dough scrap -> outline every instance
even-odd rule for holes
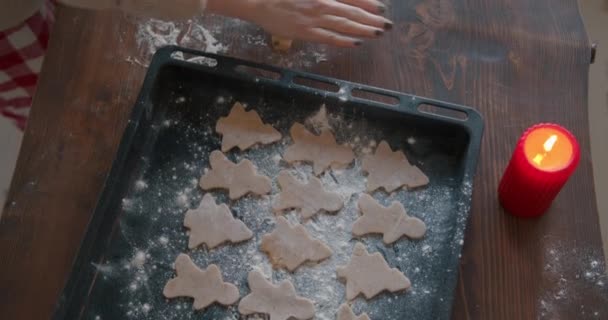
[[[248,282],[251,293],[243,298],[238,305],[238,309],[241,314],[246,315],[260,313],[269,315],[270,320],[286,320],[294,318],[300,320],[304,320],[313,318],[315,314],[315,308],[313,302],[307,299],[297,296],[293,285],[289,280],[284,280],[275,286],[270,281],[266,280],[260,271],[255,270],[248,273]]]
[[[302,264],[308,261],[318,262],[330,257],[333,252],[326,244],[319,240],[312,238],[303,226],[299,224],[292,227],[284,217],[278,217],[275,230],[270,233],[263,236],[261,243],[261,250],[267,254],[275,269],[284,267],[291,272],[295,270]]]
[[[294,123],[290,130],[291,137],[295,143],[288,147],[283,156],[283,157],[289,164],[297,161],[312,162],[315,175],[319,175],[330,167],[345,166],[351,163],[354,159],[354,153],[350,147],[343,145],[338,145],[334,136],[329,130],[323,130],[319,136],[315,135],[307,130],[301,123]]]
[[[339,307],[337,315],[337,320],[370,320],[369,316],[365,313],[363,313],[359,316],[356,316],[355,314],[348,304],[344,303]]]
[[[205,270],[199,269],[193,262],[187,254],[180,254],[175,261],[175,266],[177,277],[169,280],[164,288],[163,293],[166,298],[187,297],[194,298],[194,309],[198,310],[203,309],[216,302],[226,306],[234,304],[239,298],[240,294],[236,286],[227,282],[223,282],[223,278],[220,270],[216,265],[212,264]]]
[[[358,207],[362,214],[353,224],[352,233],[356,236],[362,236],[368,234],[376,233],[383,234],[383,241],[387,244],[391,244],[404,236],[414,239],[422,238],[426,232],[426,226],[424,222],[417,218],[411,217],[407,214],[405,209],[400,202],[395,201],[388,207],[384,207],[368,194],[362,194],[358,202]]]
[[[233,106],[228,116],[220,118],[216,125],[216,132],[222,135],[222,144],[221,151],[226,152],[237,146],[241,150],[245,150],[256,144],[269,144],[280,140],[282,136],[279,132],[270,125],[264,124],[258,113],[254,110],[246,111],[242,104],[236,102]]]
[[[332,127],[330,126],[326,108],[325,104],[322,104],[319,110],[313,115],[305,120],[306,124],[321,133],[323,130],[332,130]]]
[[[184,226],[190,229],[189,242],[188,247],[192,249],[204,243],[210,249],[226,242],[236,243],[251,239],[253,235],[252,231],[241,221],[233,217],[231,212],[226,204],[217,205],[214,198],[211,194],[207,193],[204,196],[198,208],[189,210],[185,213]]]
[[[321,180],[313,176],[309,177],[308,183],[303,183],[299,181],[293,176],[286,171],[281,171],[277,179],[281,189],[277,199],[273,205],[273,210],[279,212],[287,209],[296,208],[300,209],[301,214],[304,219],[308,219],[321,211],[334,212],[338,211],[343,208],[344,202],[339,194],[326,191],[323,187]]]
[[[372,192],[380,188],[384,188],[388,193],[404,186],[411,189],[427,185],[429,181],[428,177],[417,167],[410,164],[404,153],[400,151],[393,152],[386,141],[381,141],[374,154],[365,156],[362,162],[362,170],[368,173],[367,184],[367,191]]]
[[[287,51],[291,48],[293,40],[291,39],[284,38],[277,36],[272,35],[271,40],[273,49],[276,51]]]
[[[411,286],[410,280],[401,272],[395,268],[391,268],[381,254],[377,252],[370,255],[363,244],[356,243],[351,260],[348,265],[337,268],[337,276],[346,280],[346,296],[347,300],[352,300],[360,294],[364,295],[366,299],[370,299],[383,291],[387,290],[391,292],[395,292],[407,289]]]
[[[201,177],[199,184],[203,190],[208,190],[217,188],[228,189],[230,199],[235,200],[249,193],[260,195],[268,194],[271,190],[271,180],[265,176],[257,174],[257,170],[252,162],[246,159],[236,164],[227,159],[222,152],[215,150],[210,155],[210,163],[211,169]]]

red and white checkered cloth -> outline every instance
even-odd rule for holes
[[[54,6],[51,0],[47,0],[45,5],[35,14],[19,25],[7,30],[0,30],[0,114],[13,120],[19,128],[24,130],[40,71],[48,43],[51,26],[54,20]]]

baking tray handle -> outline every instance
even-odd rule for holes
[[[371,86],[363,85],[306,72],[280,68],[273,66],[190,49],[173,46],[167,46],[158,50],[154,57],[159,63],[172,59],[178,64],[187,64],[191,67],[200,68],[230,76],[235,76],[249,78],[256,82],[270,84],[288,89],[295,89],[308,93],[334,99],[345,102],[349,101],[360,102],[382,108],[403,108],[427,118],[435,118],[461,125],[468,127],[470,133],[480,132],[479,128],[483,128],[483,120],[480,114],[474,109],[456,104],[393,91]]]

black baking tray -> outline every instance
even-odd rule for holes
[[[160,49],[153,58],[109,175],[68,280],[54,314],[55,319],[241,319],[235,307],[227,308],[215,305],[203,311],[193,311],[189,298],[166,300],[162,295],[162,287],[174,274],[172,263],[179,252],[187,252],[200,267],[215,263],[221,266],[225,280],[237,284],[242,296],[249,294],[245,275],[254,267],[262,270],[275,281],[291,278],[299,294],[314,299],[318,311],[316,319],[335,319],[335,309],[344,299],[344,285],[332,275],[334,266],[347,262],[356,241],[364,242],[370,252],[381,252],[390,265],[403,271],[414,284],[408,292],[384,293],[369,301],[359,298],[352,305],[357,312],[366,311],[372,319],[448,319],[450,315],[465,227],[470,209],[472,186],[483,130],[483,120],[475,110],[458,105],[306,73],[171,46]],[[231,202],[223,192],[214,192],[218,202],[228,202],[235,216],[245,222],[256,235],[251,241],[210,251],[204,249],[188,250],[183,218],[185,211],[198,205],[204,193],[195,185],[207,164],[208,153],[220,147],[220,138],[213,129],[218,118],[227,114],[234,101],[243,102],[258,112],[265,122],[272,123],[284,136],[283,142],[242,152],[227,153],[232,160],[250,158],[261,172],[275,178],[279,169],[291,169],[279,157],[290,141],[288,130],[294,121],[303,122],[325,105],[339,142],[350,143],[357,153],[356,163],[349,168],[323,175],[323,183],[340,191],[346,202],[345,210],[337,215],[321,215],[304,224],[311,233],[331,245],[335,256],[317,266],[304,266],[293,274],[282,271],[271,272],[265,257],[256,249],[262,234],[273,229],[273,219],[269,208],[272,197],[248,197]],[[390,193],[378,192],[373,195],[385,204],[401,201],[411,214],[427,222],[428,232],[424,239],[415,241],[403,239],[390,246],[384,245],[379,237],[351,238],[350,226],[357,215],[356,201],[365,184],[360,171],[360,159],[381,140],[387,140],[394,149],[400,149],[429,176],[431,183],[425,188]],[[310,172],[306,165],[299,165],[294,174],[302,176]],[[273,195],[279,189],[273,181]],[[289,214],[290,220],[298,219],[296,214]]]

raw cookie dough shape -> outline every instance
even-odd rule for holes
[[[351,260],[348,265],[337,268],[337,276],[346,280],[346,296],[347,300],[352,300],[362,293],[366,299],[370,299],[383,291],[387,290],[391,292],[395,292],[407,289],[411,286],[410,280],[396,268],[391,269],[380,253],[369,254],[363,244],[356,243]]]
[[[280,140],[282,136],[279,132],[270,125],[264,124],[258,113],[254,110],[246,111],[244,107],[237,101],[232,108],[228,116],[220,118],[216,125],[216,132],[222,135],[222,144],[221,151],[226,152],[237,146],[241,150],[245,150],[256,144],[269,144]]]
[[[303,183],[299,181],[293,176],[286,171],[281,171],[277,179],[281,189],[277,199],[273,205],[273,211],[281,211],[293,208],[299,208],[303,219],[309,219],[320,211],[333,212],[339,211],[345,205],[339,194],[326,191],[323,187],[321,180],[313,176],[309,177],[308,183]]]
[[[194,309],[198,310],[203,309],[216,302],[226,306],[234,304],[239,298],[239,292],[236,286],[223,281],[220,269],[214,264],[210,265],[206,270],[199,269],[193,262],[187,254],[180,254],[175,261],[175,266],[177,277],[169,280],[164,288],[163,293],[166,298],[187,297],[194,298]]]
[[[337,320],[370,320],[369,316],[365,313],[361,314],[360,316],[356,316],[355,314],[348,304],[344,303],[339,307],[337,315]]]
[[[293,318],[300,320],[304,320],[313,318],[315,314],[315,308],[313,302],[307,299],[297,296],[293,285],[289,280],[284,280],[275,286],[270,282],[266,280],[260,271],[255,270],[248,273],[248,282],[251,293],[243,298],[238,305],[238,309],[241,314],[246,315],[260,313],[269,315],[270,320],[290,320]]]
[[[351,163],[354,159],[354,153],[350,147],[343,145],[338,145],[334,136],[329,130],[323,130],[319,136],[315,135],[307,130],[301,123],[294,123],[290,130],[291,137],[295,143],[288,147],[284,153],[283,157],[289,164],[297,161],[312,162],[314,174],[319,175],[330,167],[345,166]]]
[[[236,164],[227,159],[222,152],[215,150],[210,155],[210,163],[211,169],[201,177],[199,184],[203,190],[208,190],[217,188],[228,189],[230,199],[235,200],[249,193],[260,195],[268,194],[271,190],[271,181],[268,177],[257,174],[256,169],[253,163],[246,159]]]
[[[365,156],[362,162],[362,170],[368,173],[367,182],[367,191],[372,192],[380,188],[384,188],[389,193],[404,186],[411,189],[427,185],[429,181],[428,177],[417,167],[410,164],[403,152],[399,151],[393,152],[386,141],[381,141],[374,154]]]
[[[401,203],[395,201],[388,207],[384,207],[368,194],[362,194],[358,201],[358,207],[362,214],[354,223],[352,229],[352,233],[356,236],[361,236],[374,233],[377,234],[383,234],[383,241],[387,244],[391,244],[404,236],[414,239],[422,238],[426,232],[426,224],[418,218],[410,217]]]
[[[321,261],[331,256],[332,251],[326,244],[319,240],[312,238],[302,225],[291,226],[287,220],[283,217],[278,217],[275,230],[270,233],[263,236],[261,243],[261,250],[267,254],[275,269],[284,267],[288,270],[292,272],[302,264],[308,261],[317,262]]]
[[[233,217],[231,212],[226,204],[217,205],[214,198],[211,194],[207,193],[203,198],[198,208],[189,210],[185,213],[184,226],[190,229],[189,242],[188,247],[192,249],[204,243],[210,249],[226,242],[236,243],[251,239],[253,235],[252,231],[241,221]]]

